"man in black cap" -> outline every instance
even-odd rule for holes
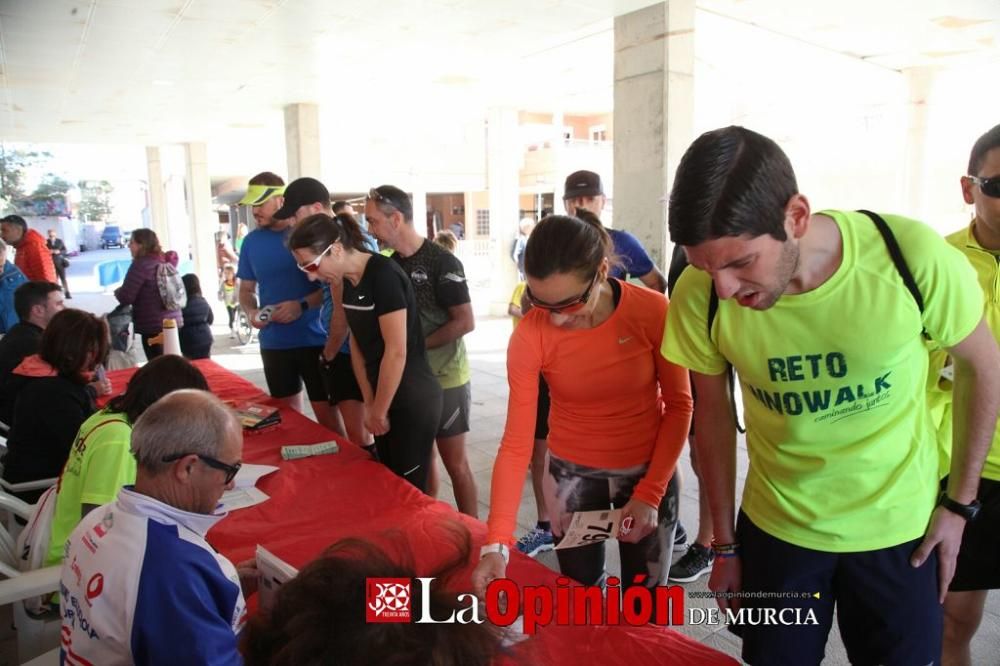
[[[612,266],[609,276],[620,279],[637,278],[648,288],[665,293],[667,286],[666,279],[650,258],[646,250],[635,236],[624,230],[606,228],[614,244],[614,252],[622,263]],[[579,170],[566,177],[563,202],[568,214],[576,215],[578,210],[587,210],[599,219],[605,205],[606,200],[600,176],[593,171]]]

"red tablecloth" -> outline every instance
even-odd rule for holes
[[[262,504],[235,511],[209,531],[208,541],[233,562],[252,558],[258,543],[299,569],[330,545],[344,537],[358,537],[384,543],[386,532],[402,535],[416,559],[417,572],[430,572],[456,553],[444,535],[446,523],[462,523],[472,535],[474,549],[467,569],[470,574],[485,534],[486,526],[423,494],[374,461],[364,451],[289,408],[283,406],[281,425],[244,437],[244,462],[277,465],[280,470],[261,479],[256,486],[271,498]],[[524,663],[561,664],[590,658],[603,664],[733,664],[731,659],[676,632],[658,627],[561,627],[549,625],[520,647],[532,655]],[[280,405],[251,383],[209,360],[194,361],[205,375],[213,393],[225,400],[238,399]],[[532,559],[513,553],[507,575],[521,585],[554,585],[558,574]],[[280,457],[281,445],[316,443],[338,440],[340,453],[285,462]],[[109,372],[115,393],[121,392],[134,370]]]

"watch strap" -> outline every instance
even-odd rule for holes
[[[968,521],[974,519],[981,508],[981,504],[977,499],[968,504],[963,504],[949,497],[946,492],[942,492],[940,496],[937,504],[945,509],[962,517]]]
[[[494,543],[492,544],[488,544],[481,547],[480,554],[481,558],[489,554],[498,554],[503,557],[505,564],[509,564],[510,548],[506,544],[498,543]]]

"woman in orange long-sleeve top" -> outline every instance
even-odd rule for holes
[[[508,350],[509,403],[506,427],[493,472],[488,534],[481,561],[473,575],[473,585],[481,595],[490,581],[504,576],[523,485],[532,450],[539,374],[543,375],[551,390],[547,495],[554,533],[561,536],[576,511],[623,508],[622,519],[632,518],[632,530],[619,539],[623,586],[632,584],[636,575],[645,574],[645,585],[654,586],[665,582],[671,550],[668,543],[676,516],[661,507],[665,489],[687,435],[692,409],[688,371],[665,360],[659,353],[668,305],[665,295],[607,277],[613,252],[611,241],[603,227],[571,217],[551,216],[534,228],[525,253],[527,296],[533,307],[514,331]],[[604,545],[599,544],[558,551],[561,572],[585,584],[604,584]]]

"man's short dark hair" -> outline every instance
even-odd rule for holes
[[[748,235],[755,237],[767,234],[780,241],[787,240],[784,226],[785,208],[790,198],[798,192],[794,171],[786,155],[774,141],[760,134],[739,126],[731,126],[704,133],[688,148],[678,167],[669,200],[668,224],[671,240],[678,245],[692,246],[721,237]]]
[[[248,183],[250,185],[257,185],[273,187],[281,187],[285,185],[284,181],[281,177],[274,173],[265,171],[257,174],[251,178]]]
[[[332,208],[334,215],[337,215],[350,205],[347,201],[342,200],[338,200],[333,203]]]
[[[389,216],[392,212],[397,211],[401,214],[406,222],[412,222],[413,216],[412,203],[408,194],[399,188],[391,185],[383,185],[371,190],[369,196],[376,204],[379,209],[384,215]],[[371,196],[374,194],[378,196]]]
[[[26,220],[22,217],[18,215],[13,214],[4,217],[0,219],[0,223],[11,223],[19,225],[22,229],[27,230],[27,224]]]
[[[977,176],[984,163],[987,154],[992,150],[1000,147],[1000,125],[996,125],[977,140],[972,149],[968,166],[967,175]],[[989,174],[991,177],[998,174]]]
[[[45,281],[28,281],[19,286],[14,293],[14,303],[15,311],[20,321],[27,322],[30,317],[31,310],[34,306],[46,304],[50,293],[62,290],[58,284]]]

